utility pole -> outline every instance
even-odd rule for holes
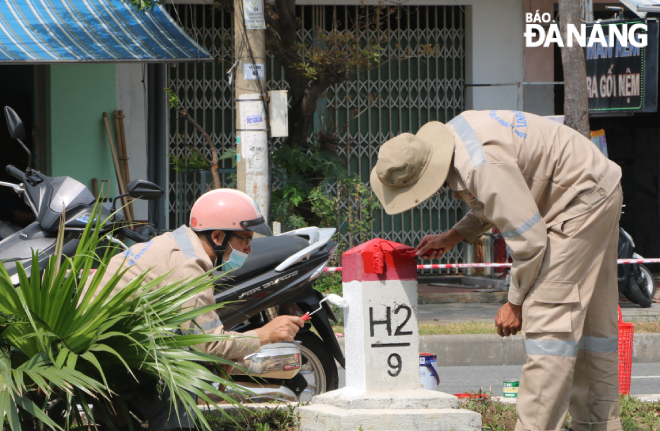
[[[564,80],[564,124],[576,130],[589,139],[591,138],[590,131],[588,107],[588,98],[586,82],[586,71],[584,51],[574,39],[572,46],[565,45],[561,50]],[[563,41],[568,41],[567,28],[568,23],[579,27],[582,20],[582,12],[588,8],[588,2],[581,8],[583,4],[580,0],[559,0],[559,10],[560,30]]]
[[[264,0],[234,0],[234,48],[237,62],[234,66],[236,115],[235,121],[237,156],[237,187],[255,200],[264,217],[268,218],[270,201],[268,136],[266,80],[265,18]]]

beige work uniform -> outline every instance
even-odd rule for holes
[[[135,245],[128,250],[113,257],[100,285],[105,285],[120,267],[128,269],[122,279],[114,289],[113,294],[130,281],[149,268],[153,267],[146,278],[146,282],[150,281],[173,269],[173,271],[165,283],[170,283],[188,278],[193,278],[201,275],[212,269],[213,265],[197,235],[186,226],[181,226],[177,230],[160,235],[148,242]],[[193,326],[191,321],[182,326],[191,328],[192,333],[201,333],[199,326],[206,334],[223,335],[228,334],[233,335],[232,339],[223,340],[198,346],[203,352],[227,359],[236,360],[260,350],[260,341],[255,331],[240,333],[224,331],[221,321],[213,310],[196,318],[197,326]],[[215,304],[213,288],[208,288],[184,304],[184,308],[190,309]]]
[[[567,409],[571,414],[570,428],[574,430],[620,430],[618,381],[617,304],[616,255],[622,196],[620,185],[621,169],[607,158],[587,139],[572,129],[536,115],[514,111],[466,111],[447,124],[456,139],[453,166],[448,176],[448,183],[456,196],[467,201],[472,209],[453,227],[471,244],[491,226],[498,227],[511,250],[513,259],[509,302],[523,305],[523,332],[527,361],[523,368],[517,404],[518,422],[515,430],[563,430]]]

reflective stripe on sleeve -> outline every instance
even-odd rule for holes
[[[581,340],[579,345],[579,349],[599,353],[612,353],[618,351],[618,337],[611,337],[607,338],[603,337],[587,336],[583,336]]]
[[[461,139],[468,153],[474,168],[487,163],[485,155],[483,151],[482,144],[477,137],[475,132],[465,118],[461,114],[447,123],[453,126]]]
[[[188,234],[183,226],[172,232],[172,237],[173,236],[179,248],[189,260],[197,257],[194,247],[192,243]]]
[[[541,220],[542,218],[539,212],[538,212],[519,227],[515,229],[504,232],[501,233],[503,238],[507,239],[511,239],[521,235],[525,233]]]
[[[553,356],[576,357],[578,350],[578,342],[573,341],[553,340],[545,340],[525,339],[524,342],[525,351],[527,355],[542,355]]]
[[[201,324],[192,328],[192,333],[195,334],[200,334],[206,331],[222,326],[222,323],[220,319],[215,319],[215,320]]]

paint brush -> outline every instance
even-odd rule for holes
[[[344,308],[348,308],[348,301],[340,296],[334,294],[330,294],[319,302],[319,308],[311,312],[312,313],[308,312],[300,318],[304,321],[310,320],[312,315],[321,310],[322,306],[321,304],[325,301],[328,301],[339,307]]]

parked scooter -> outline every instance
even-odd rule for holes
[[[28,167],[24,172],[11,165],[6,165],[6,171],[21,182],[17,184],[0,182],[0,186],[10,187],[22,198],[36,216],[36,221],[0,241],[0,260],[14,283],[18,283],[16,263],[20,262],[26,269],[32,266],[32,251],[38,252],[39,267],[44,270],[49,258],[55,253],[57,237],[62,213],[65,220],[62,254],[72,257],[78,245],[80,236],[90,219],[96,200],[93,194],[85,185],[70,177],[49,177],[31,168],[31,153],[21,141],[26,135],[24,125],[16,113],[9,107],[5,107],[5,115],[11,137],[17,140],[29,155]],[[148,239],[123,226],[123,219],[117,214],[109,218],[114,211],[114,201],[111,209],[103,208],[100,215],[102,220],[108,220],[101,228],[102,233],[116,233],[137,242],[142,242]],[[157,199],[165,193],[158,185],[142,180],[134,180],[127,187],[129,196],[135,199]],[[126,247],[118,240],[108,235],[108,240]],[[119,199],[125,195],[115,197],[115,202]],[[29,277],[31,271],[26,271]]]
[[[653,275],[645,265],[641,264],[627,264],[625,265],[618,265],[617,275],[618,279],[618,288],[619,292],[632,302],[639,305],[644,308],[649,308],[652,304],[653,298],[655,291],[655,283]],[[618,252],[618,259],[642,259],[642,257],[635,252],[635,245],[631,236],[621,227],[619,231]]]
[[[272,237],[253,239],[252,251],[242,267],[228,273],[218,281],[216,302],[231,302],[217,312],[225,328],[242,333],[260,327],[281,314],[301,315],[306,312],[318,311],[311,315],[311,319],[298,333],[294,340],[301,342],[302,361],[300,373],[292,379],[270,378],[262,379],[260,391],[272,398],[294,401],[309,401],[312,396],[338,388],[338,372],[335,360],[344,368],[345,360],[329,321],[338,321],[327,302],[320,303],[324,296],[313,288],[314,281],[320,276],[334,254],[338,244],[330,240],[336,229],[311,227],[296,230]],[[247,377],[235,376],[235,380],[248,383],[253,380]],[[250,384],[248,389],[255,391],[254,384]],[[310,330],[313,325],[317,334]]]

